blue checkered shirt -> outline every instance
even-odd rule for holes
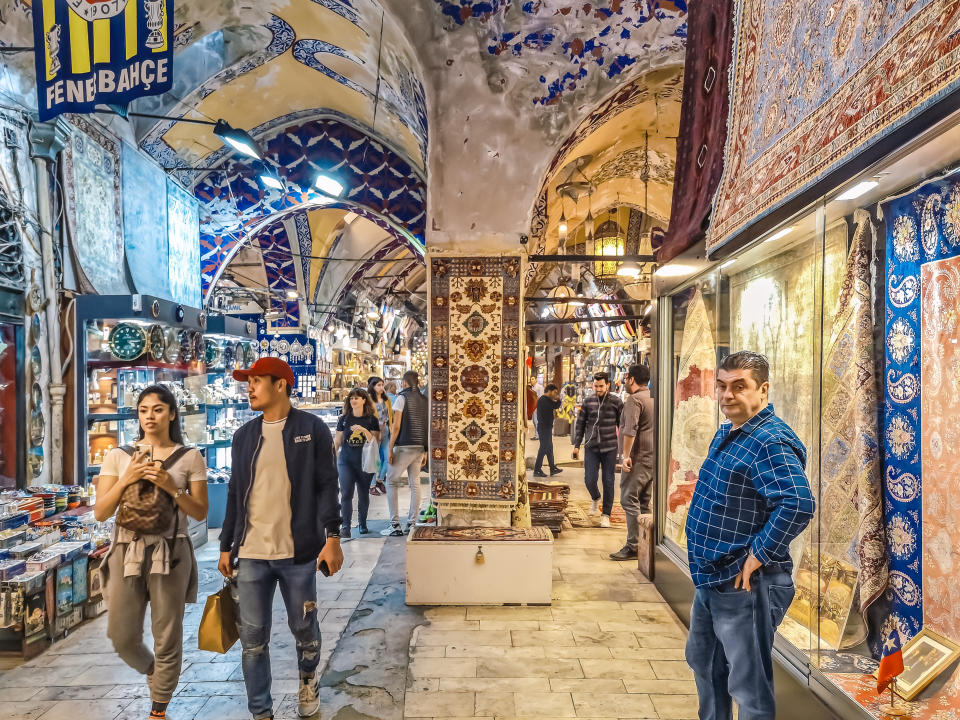
[[[799,438],[784,421],[775,415],[773,405],[768,405],[740,428],[731,431],[732,423],[724,422],[717,431],[701,469],[686,521],[688,558],[694,584],[698,587],[717,586],[735,577],[741,570],[749,551],[766,567],[792,572],[792,564],[789,554],[789,545],[804,529],[813,517],[815,504],[805,472],[806,450]]]

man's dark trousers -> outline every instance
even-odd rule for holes
[[[602,513],[609,516],[612,512],[614,500],[616,463],[618,451],[614,449],[601,453],[597,448],[585,447],[584,455],[585,485],[593,501],[600,500],[601,495],[598,489],[598,474],[602,475],[603,498]]]
[[[775,632],[793,599],[795,590],[791,575],[786,572],[761,568],[752,575],[750,592],[735,588],[733,579],[715,587],[697,587],[692,610],[685,657],[694,674],[699,698],[699,720],[732,720],[732,699],[738,703],[738,720],[775,720],[775,708],[772,649]]]
[[[542,463],[544,458],[548,460],[549,468],[552,471],[556,469],[552,431],[552,427],[540,429],[539,440],[539,448],[538,453],[534,467],[534,472],[542,472]]]

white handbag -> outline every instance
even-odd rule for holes
[[[379,471],[380,459],[380,450],[378,441],[373,437],[364,444],[362,455],[362,470],[366,473],[376,473]]]

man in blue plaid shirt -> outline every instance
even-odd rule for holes
[[[731,720],[733,699],[737,702],[740,720],[775,720],[772,656],[773,637],[794,596],[789,544],[806,528],[814,513],[814,502],[805,472],[806,451],[801,441],[768,403],[769,367],[765,356],[750,352],[740,352],[727,356],[719,365],[716,382],[719,407],[728,420],[717,431],[701,469],[686,521],[689,565],[696,588],[685,655],[697,681],[700,720]]]

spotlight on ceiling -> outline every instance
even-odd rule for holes
[[[681,277],[691,273],[696,269],[693,267],[688,265],[678,264],[670,264],[659,267],[655,272],[655,274],[660,277]]]
[[[292,290],[287,290],[286,295],[289,300],[294,300],[298,299],[299,296],[297,291],[290,289]]]
[[[879,185],[879,181],[875,180],[871,180],[867,181],[863,181],[851,187],[836,198],[838,200],[851,200],[859,197]]]
[[[234,128],[222,119],[218,120],[214,128],[214,134],[219,137],[222,141],[232,147],[236,150],[251,157],[262,160],[263,154],[256,142],[249,133],[243,130]]]
[[[763,241],[768,242],[775,241],[784,237],[789,234],[794,230],[793,226],[789,226],[778,231],[770,236]]]
[[[261,163],[261,167],[258,168],[258,178],[263,185],[267,187],[279,190],[284,190],[284,184],[279,175],[273,168],[265,163]]]
[[[334,197],[340,197],[344,190],[344,185],[331,176],[324,174],[319,174],[316,178],[314,184],[317,189],[329,196]]]
[[[619,267],[617,271],[618,276],[630,278],[635,278],[639,277],[641,273],[641,269],[637,263],[631,262],[624,262]]]

